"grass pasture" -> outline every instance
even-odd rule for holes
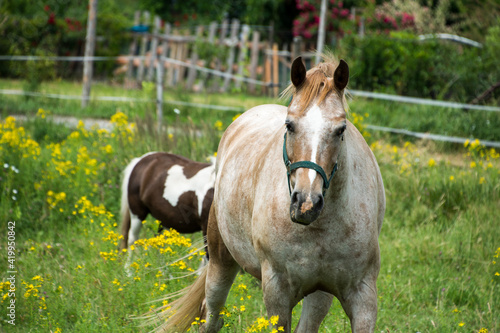
[[[20,102],[2,95],[3,115],[0,125],[0,231],[2,235],[0,270],[7,273],[13,264],[15,269],[15,327],[8,323],[7,310],[11,285],[4,272],[0,278],[0,331],[15,332],[126,332],[149,331],[129,316],[139,315],[162,305],[163,301],[150,302],[190,284],[195,276],[176,279],[197,269],[200,261],[200,235],[180,235],[174,232],[156,236],[157,221],[146,219],[141,235],[145,237],[134,246],[133,276],[127,276],[123,268],[128,253],[118,252],[120,172],[131,158],[153,150],[169,151],[200,161],[214,154],[221,135],[237,113],[182,109],[179,116],[169,115],[166,120],[175,131],[168,131],[158,138],[149,105],[116,107],[108,105],[80,110],[75,101],[74,111],[66,104],[45,104],[36,99]],[[469,142],[466,147],[443,147],[364,133],[381,166],[387,197],[387,210],[380,238],[382,262],[378,283],[379,301],[378,332],[500,332],[500,219],[500,154],[476,141]],[[263,303],[259,283],[246,274],[237,276],[224,311],[225,325],[222,332],[271,332]],[[109,118],[114,125],[114,130],[85,129],[82,123],[74,130],[49,122],[49,112]],[[351,119],[363,132],[363,124],[384,118],[382,103],[357,101],[351,104]],[[177,97],[200,103],[250,106],[267,102],[264,98],[239,96]],[[350,332],[349,322],[336,300],[322,326],[321,332]],[[7,261],[9,231],[15,233],[15,262]],[[5,116],[12,111],[34,115],[30,121],[21,123]],[[483,128],[485,139],[497,138],[498,131]],[[79,88],[62,87],[66,94],[80,94]],[[294,311],[295,324],[300,316],[300,303]],[[111,86],[109,93],[99,88],[99,93],[110,95],[116,92]],[[199,321],[193,323],[191,331],[198,332]],[[437,132],[437,127],[429,127],[429,132]],[[470,136],[470,132],[460,132],[461,136]],[[15,221],[15,228],[9,225],[7,221]],[[0,81],[1,89],[9,84]],[[139,96],[147,92],[134,91]]]

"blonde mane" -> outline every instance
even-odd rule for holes
[[[341,96],[343,106],[346,113],[348,112],[348,105],[343,91],[338,91],[335,86],[332,79],[333,79],[335,71],[338,66],[339,62],[335,56],[331,53],[321,54],[323,61],[307,71],[306,79],[298,88],[291,84],[280,93],[280,99],[288,100],[293,97],[294,94],[300,92],[302,97],[300,101],[299,109],[305,110],[310,103],[317,97],[320,104],[332,90],[336,90]]]

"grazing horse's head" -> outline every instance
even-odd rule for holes
[[[297,57],[293,63],[291,73],[292,84],[285,93],[293,94],[285,122],[286,130],[283,152],[289,176],[289,183],[291,199],[290,210],[290,215],[293,222],[308,225],[317,219],[323,209],[325,193],[337,168],[337,160],[344,142],[344,132],[346,128],[346,106],[344,94],[344,89],[348,83],[349,71],[347,63],[341,59],[338,63],[332,60],[321,63],[307,72],[301,57]]]

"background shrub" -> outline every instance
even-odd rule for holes
[[[480,49],[439,40],[430,40],[420,41],[415,35],[405,32],[393,32],[390,36],[382,35],[370,35],[363,38],[353,35],[347,36],[342,40],[341,51],[351,63],[351,67],[355,69],[351,76],[350,84],[351,88],[373,91],[380,91],[410,96],[443,99],[449,99],[462,102],[469,102],[500,80],[500,73],[495,63],[500,40],[500,28],[497,26],[490,29],[484,48]]]

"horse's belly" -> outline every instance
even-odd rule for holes
[[[217,217],[218,221],[219,231],[224,243],[233,257],[244,270],[260,280],[261,277],[261,269],[257,254],[254,248],[251,240],[252,238],[244,227],[241,220],[237,221],[231,216],[230,211],[222,216],[220,215]]]

